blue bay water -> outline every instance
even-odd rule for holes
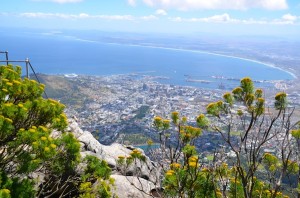
[[[70,37],[56,36],[36,34],[14,34],[8,35],[0,32],[0,50],[5,51],[9,51],[9,60],[23,60],[28,57],[35,69],[37,73],[56,74],[64,74],[71,73],[93,75],[107,75],[136,73],[140,72],[148,75],[169,77],[168,79],[159,81],[170,84],[179,85],[184,85],[214,88],[223,80],[217,79],[213,79],[212,76],[223,76],[227,78],[239,79],[248,76],[255,80],[282,80],[293,79],[292,75],[279,69],[273,68],[260,63],[240,59],[186,50],[181,50],[151,47],[103,43],[83,41]],[[204,80],[212,83],[187,82],[187,78],[195,80]],[[2,56],[2,60],[6,57]]]

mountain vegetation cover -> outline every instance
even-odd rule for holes
[[[92,156],[88,156],[82,159],[79,152],[80,146],[78,141],[71,133],[63,132],[67,126],[67,118],[63,111],[65,106],[52,99],[44,99],[42,95],[44,91],[44,85],[40,84],[33,80],[27,78],[21,79],[21,67],[9,65],[0,67],[0,197],[6,198],[13,197],[95,197],[111,197],[110,186],[113,182],[109,178],[111,170],[104,161]],[[82,174],[78,174],[77,167],[83,162],[86,164],[82,167]]]
[[[250,78],[243,78],[239,87],[224,94],[223,99],[208,105],[206,114],[200,114],[193,123],[178,112],[173,112],[169,118],[155,117],[153,124],[157,131],[160,147],[159,152],[155,152],[152,158],[158,164],[160,175],[158,193],[143,192],[149,196],[164,197],[205,197],[270,198],[300,197],[299,178],[300,124],[292,119],[293,109],[288,105],[287,94],[282,91],[275,96],[272,107],[267,105],[261,89],[255,89],[253,82]],[[93,156],[87,156],[83,159],[80,155],[80,144],[73,134],[65,131],[67,124],[67,119],[63,111],[65,106],[54,100],[43,98],[44,86],[33,80],[21,77],[21,67],[9,65],[0,67],[0,197],[6,198],[13,197],[113,197],[111,190],[113,182],[110,178],[111,171],[106,162]],[[201,136],[203,130],[220,134],[226,144],[224,148],[218,150],[214,153],[212,162],[205,161],[197,151],[195,143],[197,138]],[[119,167],[125,168],[138,162],[145,162],[146,158],[140,150],[134,149],[129,156],[120,156],[117,162]],[[266,150],[271,141],[277,144],[275,152],[270,152]],[[171,142],[172,136],[177,142]],[[154,142],[148,141],[149,145]]]

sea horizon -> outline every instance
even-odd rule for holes
[[[4,46],[9,47],[9,57],[13,52],[18,51],[18,55],[13,54],[12,59],[21,59],[16,56],[30,54],[29,58],[37,73],[51,74],[52,75],[74,73],[80,75],[109,76],[112,75],[122,75],[151,72],[150,76],[166,78],[158,81],[161,83],[188,86],[211,88],[215,88],[226,79],[239,79],[248,76],[258,81],[289,80],[297,79],[297,76],[293,73],[275,65],[274,63],[267,63],[252,59],[230,55],[223,54],[202,50],[195,50],[178,47],[178,48],[153,45],[132,44],[128,43],[105,42],[83,39],[74,36],[64,35],[51,35],[39,34],[38,38],[35,34],[7,36],[2,33],[0,37],[10,37],[10,39],[4,39]],[[10,43],[5,41],[12,39],[18,40],[11,48]],[[28,48],[26,43],[29,43],[34,46]],[[212,79],[213,75],[219,77],[218,79]],[[17,43],[21,47],[18,49]],[[269,75],[260,75],[263,73]],[[8,49],[1,49],[2,51]],[[230,84],[232,82],[225,82]]]

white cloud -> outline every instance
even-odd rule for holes
[[[219,15],[215,15],[211,17],[205,18],[203,18],[203,21],[208,22],[228,22],[232,21],[232,20],[229,15],[230,14],[224,13],[226,14]]]
[[[140,17],[140,19],[148,21],[151,20],[155,20],[159,18],[153,15],[148,15],[150,16],[144,16]]]
[[[290,14],[286,14],[284,15],[279,19],[275,19],[270,23],[280,25],[285,25],[289,24],[291,25],[297,23],[298,19],[300,19],[300,16],[295,16]]]
[[[34,13],[21,13],[20,15],[21,17],[34,18],[55,18],[53,17],[60,18],[72,18],[73,14],[71,17],[71,15],[67,15],[58,13],[46,13],[36,12]]]
[[[283,20],[288,21],[292,21],[292,22],[296,21],[298,17],[290,14],[289,13],[282,16],[282,18]]]
[[[156,10],[155,14],[158,15],[164,16],[168,14],[167,13],[166,11],[162,9],[157,9],[159,10]]]
[[[287,4],[286,0],[256,0],[256,6],[259,7],[260,7],[271,10],[277,10],[286,9],[288,8],[288,4]]]
[[[128,0],[128,4],[132,6],[136,6],[136,1],[134,0]]]
[[[180,18],[182,17],[168,18],[171,19],[172,21],[179,22],[199,22],[216,23],[224,23],[235,22],[239,21],[236,19],[232,19],[229,15],[230,14],[225,13],[221,15],[215,15],[210,17],[198,18]]]
[[[238,19],[230,17],[229,13],[225,13],[221,15],[216,15],[208,17],[198,18],[183,18],[179,17],[169,18],[169,20],[176,22],[196,22],[215,23],[226,23],[245,24],[265,24],[280,25],[295,24],[300,18],[299,16],[294,16],[290,14],[286,14],[281,17],[280,19],[266,20],[258,20],[250,18],[251,19]]]
[[[95,19],[114,20],[134,20],[134,17],[131,15],[91,15],[84,13],[76,14],[78,15],[73,14],[69,14],[53,13],[43,13],[40,12],[36,13],[21,13],[20,15],[21,17],[36,18],[53,18],[72,19]]]
[[[143,2],[147,5],[151,7],[155,7],[167,9],[172,8],[180,10],[184,10],[205,9],[230,9],[241,10],[253,8],[259,8],[271,10],[278,10],[287,9],[288,7],[287,0],[143,0]]]
[[[85,13],[81,13],[77,16],[80,18],[89,18],[90,16],[90,15]]]
[[[184,19],[180,17],[169,17],[169,20],[176,22],[180,22],[184,21]]]
[[[74,14],[51,13],[32,12],[28,12],[30,13],[22,13],[18,15],[22,17],[33,18],[41,18],[43,19],[48,18],[52,18],[71,19],[93,19],[112,20],[124,20],[129,21],[138,20],[142,20],[147,21],[160,19],[158,17],[154,15],[142,16],[139,17],[130,15],[90,15],[86,13]]]
[[[214,23],[220,23],[243,24],[264,24],[281,25],[285,25],[300,24],[300,16],[291,15],[290,13],[283,15],[281,18],[265,20],[267,19],[260,20],[262,19],[252,19],[254,18],[246,19],[240,19],[231,17],[228,13],[224,13],[224,14],[209,16],[210,17],[194,18],[172,17],[167,18],[171,21],[176,22],[191,22]],[[74,20],[95,19],[102,20],[137,21],[142,20],[144,21],[157,20],[160,18],[156,15],[139,16],[127,15],[91,15],[86,13],[74,14],[51,13],[33,12],[26,13],[22,13],[15,16],[18,16],[30,18],[42,18],[40,19],[50,18],[67,19]],[[0,13],[0,15],[12,15],[7,13]]]

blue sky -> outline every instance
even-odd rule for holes
[[[7,0],[0,3],[0,27],[39,28],[45,28],[53,30],[64,29],[94,29],[108,31],[147,32],[180,33],[196,33],[198,32],[220,34],[286,35],[300,35],[300,0]]]

